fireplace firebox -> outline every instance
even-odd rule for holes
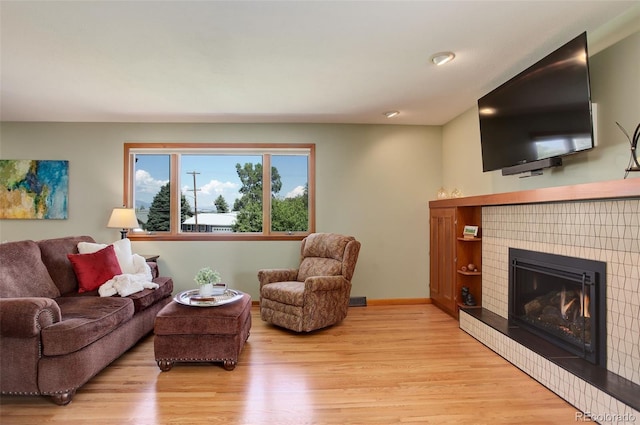
[[[601,367],[606,367],[606,263],[597,261],[519,249],[509,248],[509,324],[526,330],[543,338],[570,353]]]

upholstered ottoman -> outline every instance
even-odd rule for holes
[[[243,294],[241,299],[228,304],[212,307],[200,307],[183,305],[173,301],[166,305],[158,314],[155,320],[154,333],[154,346],[155,358],[159,367],[163,371],[169,371],[175,362],[222,362],[225,370],[233,370],[237,363],[240,352],[249,336],[251,325],[251,297],[247,294]]]

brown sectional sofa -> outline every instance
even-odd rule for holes
[[[35,241],[27,240],[0,244],[0,394],[51,396],[56,403],[62,405],[69,403],[77,389],[134,345],[144,336],[153,330],[156,314],[172,299],[173,283],[172,278],[159,276],[157,264],[150,263],[154,283],[160,286],[156,289],[146,289],[126,297],[100,297],[97,291],[78,293],[78,282],[67,254],[78,253],[77,246],[78,242],[95,242],[89,235]]]

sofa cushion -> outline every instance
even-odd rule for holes
[[[72,266],[66,254],[78,253],[77,246],[79,242],[95,242],[90,236],[74,236],[36,241],[40,248],[42,259],[54,283],[57,287],[61,295],[71,292],[77,292],[78,288],[78,283]]]
[[[113,246],[111,244],[105,248],[95,252],[87,254],[66,254],[71,262],[78,281],[79,286],[78,293],[96,290],[103,284],[117,275],[122,274]]]
[[[159,301],[167,297],[171,296],[173,289],[173,280],[169,277],[158,277],[153,279],[152,281],[160,286],[156,289],[146,289],[124,297],[132,300],[134,304],[134,309],[135,313],[145,310]],[[81,293],[75,292],[63,295],[63,297],[67,297],[71,298],[76,297],[100,297],[98,290]],[[119,297],[119,295],[115,295],[112,297]]]
[[[133,260],[131,244],[129,238],[123,238],[111,244],[114,248],[117,259],[123,274],[134,274],[136,271]],[[107,247],[106,244],[87,242],[80,242],[78,245],[78,252],[81,254],[87,254],[96,252]]]
[[[5,298],[16,297],[39,297],[54,298],[61,295],[41,258],[41,252],[36,242],[28,240],[14,242],[0,243],[0,297]]]
[[[134,313],[133,301],[127,298],[115,297],[60,297],[55,300],[60,308],[62,320],[42,330],[42,351],[45,356],[63,355],[77,351],[108,334],[123,323],[131,319]]]
[[[148,289],[128,295],[127,297],[133,301],[135,310],[136,313],[144,310],[158,301],[171,295],[173,290],[173,282],[171,278],[167,277],[160,277],[155,279],[152,281],[160,286],[156,289]]]

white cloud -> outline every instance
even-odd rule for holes
[[[221,182],[217,180],[212,180],[198,188],[196,195],[199,209],[214,207],[216,198],[221,194],[229,204],[229,199],[235,200],[238,196],[237,189],[239,185],[232,182]],[[194,203],[194,199],[193,186],[189,185],[184,185],[181,189],[182,193],[186,196],[191,205]],[[232,207],[233,200],[229,206]]]
[[[217,180],[212,180],[199,188],[202,193],[209,194],[215,193],[216,194],[223,194],[226,190],[227,192],[230,190],[235,191],[238,185],[232,182],[221,182]]]
[[[136,193],[143,193],[156,194],[164,184],[168,183],[168,180],[158,180],[153,178],[150,173],[144,170],[137,170],[135,174],[135,183]]]
[[[294,198],[300,196],[304,194],[304,186],[297,186],[285,195],[285,198]]]

